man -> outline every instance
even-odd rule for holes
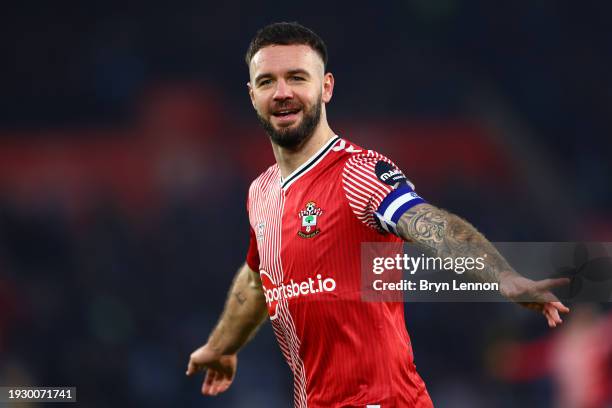
[[[235,278],[222,316],[206,344],[192,353],[188,364],[187,375],[208,369],[202,389],[204,395],[215,395],[228,389],[234,377],[239,349],[248,342],[268,315],[282,351],[294,375],[294,402],[296,407],[326,408],[335,407],[431,407],[432,403],[425,386],[415,369],[410,342],[404,323],[403,304],[395,302],[363,302],[360,297],[360,247],[362,242],[412,242],[441,257],[487,256],[488,264],[477,278],[499,283],[502,294],[513,300],[528,298],[539,300],[525,305],[543,312],[551,328],[561,322],[559,312],[569,312],[548,290],[567,281],[563,279],[534,282],[517,274],[486,239],[464,220],[428,204],[413,191],[414,187],[391,161],[376,152],[364,149],[336,136],[327,123],[326,107],[333,95],[334,76],[326,71],[327,51],[323,41],[312,31],[296,23],[275,23],[260,30],[252,41],[246,55],[250,78],[248,85],[249,94],[259,120],[270,137],[276,163],[256,179],[250,187],[247,206],[250,223],[250,246],[245,263]]]

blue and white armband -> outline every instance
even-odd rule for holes
[[[398,235],[396,228],[397,222],[404,213],[413,207],[419,204],[425,203],[427,202],[423,199],[406,183],[389,193],[381,203],[374,215],[383,230]]]

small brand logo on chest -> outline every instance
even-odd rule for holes
[[[256,239],[259,241],[263,240],[264,236],[264,234],[265,222],[258,222],[256,226]]]
[[[320,229],[318,225],[318,220],[323,214],[323,210],[317,206],[317,204],[313,201],[309,201],[305,206],[298,214],[298,216],[301,220],[300,230],[297,233],[299,237],[306,238],[312,238],[320,233]]]

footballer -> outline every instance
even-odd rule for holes
[[[250,225],[250,243],[245,262],[234,279],[222,316],[206,343],[191,354],[186,374],[207,371],[201,392],[206,395],[218,395],[230,387],[236,372],[238,351],[249,341],[263,322],[269,318],[282,353],[294,375],[294,406],[298,408],[365,407],[433,407],[425,384],[415,367],[410,338],[405,325],[403,304],[399,302],[364,302],[360,295],[360,250],[362,242],[387,243],[410,242],[436,256],[451,258],[487,255],[487,268],[474,272],[483,280],[498,283],[502,296],[542,313],[551,327],[561,323],[560,313],[569,311],[550,291],[553,287],[567,283],[567,279],[530,280],[515,272],[489,241],[468,222],[427,202],[416,193],[413,185],[391,160],[375,151],[366,149],[335,133],[328,124],[326,108],[333,96],[335,76],[325,70],[328,56],[325,44],[313,31],[296,23],[275,23],[258,30],[245,55],[249,71],[248,92],[258,119],[268,134],[276,162],[251,183],[248,195],[247,208]]]

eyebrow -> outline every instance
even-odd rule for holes
[[[301,74],[310,77],[310,75],[307,70],[301,69],[292,69],[287,72],[287,75],[291,76],[292,75]],[[272,74],[268,73],[263,73],[256,76],[254,82],[257,83],[262,79],[265,78],[272,77]]]
[[[290,75],[301,74],[309,77],[310,75],[306,70],[302,69],[296,69],[288,71],[288,75]]]

